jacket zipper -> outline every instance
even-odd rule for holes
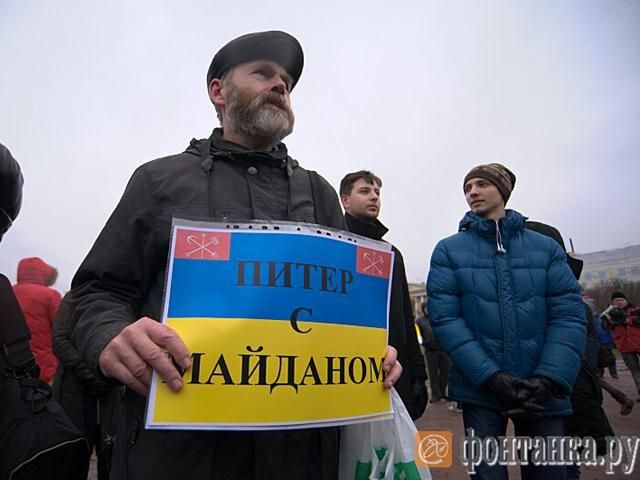
[[[500,258],[495,259],[498,290],[498,297],[501,323],[503,334],[503,361],[508,363],[507,352],[507,333],[504,316],[504,301],[502,291],[502,276],[500,266],[499,264]],[[499,254],[503,259],[506,252],[506,250],[503,245],[499,224],[499,220],[494,220],[496,231],[496,254]],[[510,371],[509,365],[507,365],[507,371]]]
[[[494,220],[496,228],[496,243],[497,253],[503,254],[507,252],[503,245],[502,240],[501,234],[499,226],[499,220]]]

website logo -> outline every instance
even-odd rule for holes
[[[415,462],[418,467],[439,468],[450,468],[452,464],[453,453],[452,434],[450,431],[417,431],[415,441]]]

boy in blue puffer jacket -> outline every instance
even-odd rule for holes
[[[570,393],[578,373],[586,339],[586,321],[579,286],[567,263],[567,255],[554,240],[524,228],[525,217],[505,207],[515,184],[515,175],[503,165],[493,164],[476,166],[465,177],[463,185],[466,200],[471,210],[462,219],[458,233],[439,242],[432,254],[427,286],[433,331],[453,363],[449,379],[449,396],[462,404],[465,430],[473,429],[473,435],[480,438],[505,436],[508,418],[513,421],[516,436],[562,436],[564,432],[564,417],[571,414]],[[566,476],[564,466],[537,466],[529,464],[522,467],[523,478],[563,480]],[[507,479],[506,466],[481,464],[473,479]]]

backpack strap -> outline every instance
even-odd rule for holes
[[[4,372],[0,372],[0,375],[10,374],[16,377],[28,375],[37,378],[39,370],[29,345],[30,333],[23,314],[9,281],[5,276],[0,274],[0,355],[4,364]]]
[[[327,226],[331,224],[328,210],[324,196],[320,195],[321,185],[321,177],[316,171],[308,170],[307,173],[308,173],[314,206],[316,221],[318,224]]]

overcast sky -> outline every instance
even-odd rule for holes
[[[424,281],[431,252],[438,240],[453,233],[466,210],[461,181],[471,166],[496,161],[508,165],[518,177],[509,205],[532,219],[554,224],[580,253],[640,244],[640,0],[428,1],[135,1],[55,1],[0,0],[0,139],[21,163],[26,180],[22,213],[0,246],[0,270],[14,279],[18,259],[36,255],[60,269],[57,289],[64,291],[117,202],[134,168],[148,160],[182,151],[192,137],[205,138],[218,123],[206,92],[206,72],[212,56],[226,41],[249,31],[284,29],[298,38],[305,52],[305,69],[292,97],[296,120],[295,132],[286,140],[291,155],[306,167],[318,171],[336,187],[345,172],[370,168],[383,179],[381,221],[391,229],[386,238],[404,253],[409,281]]]

